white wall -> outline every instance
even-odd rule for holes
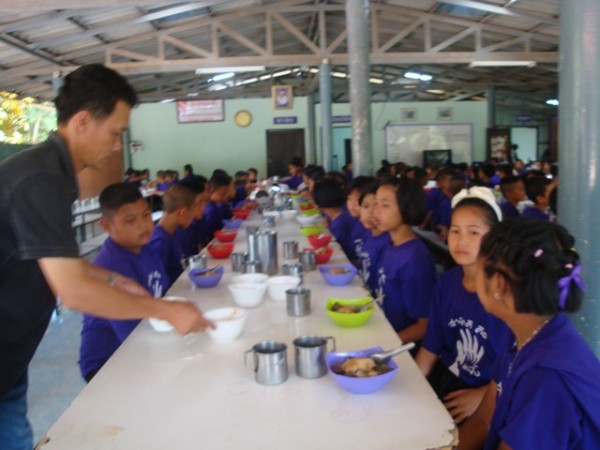
[[[222,168],[231,173],[253,167],[259,169],[259,176],[266,174],[266,131],[272,129],[304,128],[306,132],[306,152],[310,152],[307,116],[308,103],[306,97],[297,97],[291,110],[273,110],[271,99],[238,99],[225,101],[225,118],[224,122],[187,124],[177,124],[175,104],[143,104],[133,110],[131,120],[131,139],[142,142],[143,151],[132,155],[132,166],[137,169],[149,168],[153,174],[158,169],[173,169],[181,171],[184,164],[191,163],[197,173],[209,176],[215,168]],[[410,123],[437,123],[437,107],[451,107],[453,111],[452,121],[442,123],[472,123],[473,161],[484,160],[486,151],[485,140],[487,121],[487,102],[451,102],[375,103],[371,105],[373,145],[373,158],[374,170],[379,167],[380,160],[385,158],[385,126],[389,123],[402,123],[400,111],[404,108],[416,108],[418,121]],[[233,121],[234,114],[241,109],[249,110],[253,116],[252,124],[246,128],[238,128]],[[333,134],[337,139],[342,141],[334,143],[335,152],[341,151],[339,158],[343,159],[343,139],[348,138],[348,124],[333,126],[347,129]],[[295,125],[273,125],[273,117],[296,116],[298,121]],[[350,115],[350,105],[346,103],[332,105],[333,115]],[[316,105],[317,151],[320,155],[320,106]]]

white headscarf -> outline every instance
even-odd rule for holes
[[[470,198],[475,198],[479,199],[483,201],[487,204],[493,209],[497,216],[499,221],[502,221],[502,214],[501,210],[498,205],[494,194],[490,188],[478,186],[463,189],[452,198],[451,204],[452,210],[462,200]]]

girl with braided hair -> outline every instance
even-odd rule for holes
[[[597,449],[600,442],[600,362],[564,313],[577,311],[581,304],[584,286],[578,255],[574,248],[574,239],[564,227],[535,219],[518,218],[497,224],[483,240],[478,258],[477,293],[485,309],[508,325],[512,332],[507,342],[501,347],[493,373],[493,380],[478,410],[460,428],[461,441],[460,448],[480,448],[485,440],[485,449]]]

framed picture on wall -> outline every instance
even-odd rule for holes
[[[512,162],[512,156],[510,150],[511,143],[510,134],[510,128],[504,128],[499,127],[495,128],[487,128],[487,141],[488,159],[494,159],[498,161],[505,161]]]
[[[417,109],[415,108],[402,108],[401,111],[401,120],[404,122],[416,122],[418,119]]]
[[[450,107],[438,107],[437,110],[437,120],[440,121],[451,121],[453,118],[453,109]]]
[[[278,85],[276,86],[272,86],[272,94],[273,108],[277,110],[278,109],[289,109],[293,108],[293,91],[292,86],[288,85]]]
[[[215,100],[182,100],[176,102],[177,116],[178,123],[192,123],[213,122],[224,121],[224,103],[222,99]]]

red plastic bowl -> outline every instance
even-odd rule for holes
[[[322,248],[305,249],[305,251],[313,251],[315,252],[315,256],[316,262],[319,266],[321,264],[326,264],[331,258],[333,254],[333,248],[329,247],[320,247]]]
[[[234,218],[238,218],[241,219],[246,220],[251,212],[251,209],[234,209],[232,213]]]
[[[319,249],[320,248],[325,247],[330,243],[332,239],[332,235],[327,233],[326,234],[310,235],[309,234],[308,239],[310,243],[315,249]]]
[[[207,246],[207,251],[213,258],[218,259],[223,259],[228,257],[232,252],[234,248],[234,243],[212,243]]]
[[[226,243],[231,242],[236,238],[237,234],[237,230],[218,230],[214,232],[214,236],[216,237],[219,242]]]

